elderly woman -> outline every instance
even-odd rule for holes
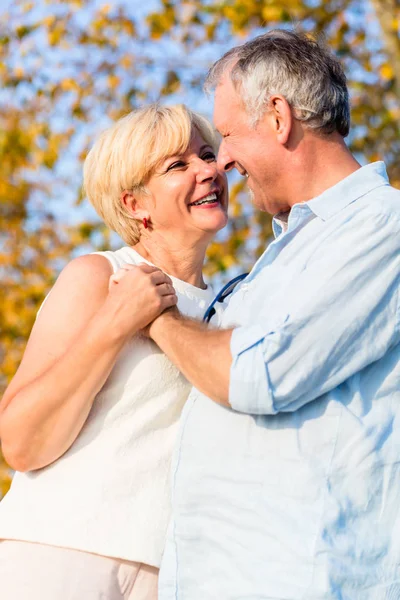
[[[10,491],[0,504],[0,593],[6,600],[49,600],[152,599],[157,597],[157,577],[169,516],[169,493],[170,461],[179,416],[191,386],[141,330],[165,309],[177,304],[182,313],[199,319],[213,296],[203,279],[202,267],[208,242],[227,223],[227,186],[224,174],[216,169],[216,144],[212,127],[204,118],[182,106],[166,107],[154,105],[134,112],[117,122],[101,136],[87,157],[84,169],[84,182],[87,196],[108,227],[118,232],[127,245],[115,252],[96,253],[75,259],[64,269],[37,317],[22,363],[0,404],[0,431],[5,458],[17,472]]]

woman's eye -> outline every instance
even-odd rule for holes
[[[216,159],[216,154],[215,156],[214,152],[208,151],[202,157],[201,156],[202,160],[209,162],[214,162]]]
[[[176,161],[167,168],[167,171],[171,170],[171,169],[183,167],[185,166],[185,163],[182,161]]]

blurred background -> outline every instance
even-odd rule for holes
[[[98,249],[115,248],[121,244],[119,238],[105,229],[82,196],[82,162],[95,137],[116,118],[145,103],[158,100],[163,103],[183,102],[211,118],[213,100],[204,96],[202,86],[208,67],[229,48],[273,27],[300,28],[315,36],[323,36],[343,62],[349,79],[352,107],[352,130],[348,143],[361,163],[385,159],[392,184],[400,188],[400,42],[399,38],[400,0],[144,0],[115,1],[105,4],[96,0],[36,0],[32,2],[17,0],[2,0],[0,14],[0,396],[16,370],[39,305],[65,263],[75,256]],[[231,182],[230,224],[209,248],[206,273],[219,284],[240,271],[249,269],[263,250],[271,235],[270,216],[253,212],[248,200],[245,183],[233,175]],[[0,499],[8,488],[12,474],[0,455]]]

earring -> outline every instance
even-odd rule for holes
[[[145,229],[148,229],[148,220],[147,218],[143,218],[143,225]]]

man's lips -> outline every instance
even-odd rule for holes
[[[246,169],[240,163],[236,163],[236,165],[235,166],[240,175],[247,178],[249,177],[249,175]]]

